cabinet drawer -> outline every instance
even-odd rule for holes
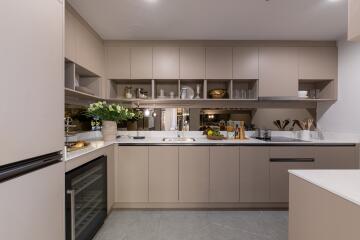
[[[309,158],[314,158],[315,156],[315,151],[314,147],[308,146],[310,147],[292,146],[294,147],[288,146],[282,146],[280,147],[271,147],[270,150],[270,159],[281,159],[283,158],[287,159],[292,158],[296,159]]]

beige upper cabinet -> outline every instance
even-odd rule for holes
[[[206,79],[232,79],[233,77],[233,49],[230,47],[208,47],[210,48],[206,48]]]
[[[117,47],[110,46],[106,47],[106,77],[109,79],[130,79],[130,48],[126,47]]]
[[[316,79],[325,80],[332,80],[337,78],[337,64],[338,66],[337,59],[338,61],[337,47],[299,47],[299,79],[307,79],[312,80]]]
[[[348,40],[353,41],[360,41],[360,1],[358,0],[348,0]]]
[[[331,147],[317,147],[315,153],[316,165],[315,163],[316,168],[321,169],[353,169],[358,168],[358,165],[356,147],[351,146],[337,147],[333,146]]]
[[[103,42],[97,34],[93,31],[69,5],[67,5],[65,13],[65,56],[68,60],[72,61],[93,73],[100,76],[104,76],[105,72],[104,65],[105,58]]]
[[[180,51],[178,47],[154,47],[153,50],[153,78],[156,79],[179,79]]]
[[[134,47],[132,48],[131,49],[131,79],[152,79],[153,77],[153,51],[152,47]]]
[[[148,173],[149,167],[148,156],[148,147],[144,146],[119,146],[118,149],[118,159],[115,159],[115,202],[136,202],[141,203],[148,202]]]
[[[298,49],[294,47],[263,47],[259,49],[259,97],[296,97],[298,89]]]
[[[68,11],[65,11],[65,57],[69,60],[75,62],[77,62],[76,55],[77,55],[76,48],[76,20],[74,16]]]
[[[180,50],[180,79],[205,79],[205,48],[201,47],[181,47]]]
[[[239,147],[227,146],[211,147],[210,148],[210,202],[239,202]]]
[[[150,146],[149,149],[149,202],[178,202],[178,163],[179,165],[178,156],[178,147],[174,146],[168,146],[162,147],[154,146]]]
[[[240,202],[246,202],[250,203],[259,202],[269,202],[270,196],[270,191],[269,187],[270,183],[270,175],[269,170],[270,166],[269,157],[269,147],[247,146],[241,146],[240,149]]]
[[[233,78],[236,79],[258,79],[259,77],[259,49],[254,47],[237,47],[233,49]]]
[[[179,196],[180,202],[208,202],[209,200],[209,147],[187,146],[180,146],[179,149]]]

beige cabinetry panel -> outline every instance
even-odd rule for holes
[[[179,167],[178,154],[178,147],[174,146],[158,146],[150,146],[149,149],[149,202],[178,202],[178,171]]]
[[[240,147],[240,202],[269,202],[270,196],[270,175],[269,168],[270,170],[269,151],[270,151],[269,147],[248,146]]]
[[[148,172],[149,168],[148,161],[148,147],[144,146],[119,146],[118,149],[118,159],[115,160],[115,202],[148,202]]]
[[[258,79],[259,77],[259,49],[254,47],[237,47],[233,49],[233,78],[236,79]]]
[[[130,66],[131,70],[131,79],[152,79],[153,75],[153,51],[152,47],[135,47],[131,48],[131,62]]]
[[[126,47],[114,47],[110,46],[112,47],[106,47],[106,77],[109,79],[130,79],[130,48]]]
[[[154,47],[153,50],[153,78],[156,79],[179,79],[180,51],[178,47]]]
[[[331,147],[316,147],[315,150],[316,168],[321,169],[354,169],[358,167],[357,154],[356,147],[348,146],[347,148],[346,146],[342,147],[333,146]]]
[[[360,1],[358,0],[348,0],[348,40],[353,41],[360,41],[360,24],[359,26],[360,20]]]
[[[62,150],[64,145],[64,111],[64,94],[62,90],[64,86],[64,36],[63,32],[64,26],[64,6],[61,2],[52,0],[24,1],[5,0],[1,2],[0,12],[3,19],[0,23],[1,34],[1,52],[3,59],[1,63],[2,80],[1,78],[2,89],[0,96],[0,114],[3,118],[0,122],[6,124],[0,135],[1,153],[0,165]],[[5,116],[12,117],[9,121],[5,121]],[[20,137],[14,133],[22,133]],[[8,238],[16,239],[16,235]],[[26,118],[26,124],[23,123]]]
[[[227,146],[220,146],[218,147],[210,147],[210,202],[239,202],[239,147]]]
[[[76,55],[77,57],[76,46],[76,20],[74,16],[68,11],[65,11],[65,57],[69,60],[75,62],[77,62]]]
[[[263,47],[259,49],[259,97],[293,97],[297,96],[298,86],[298,49],[294,47]]]
[[[332,80],[337,78],[337,59],[338,61],[337,52],[337,47],[299,47],[299,79],[307,79],[312,80],[316,79],[325,80]]]
[[[209,147],[186,146],[180,146],[179,149],[179,198],[180,202],[209,202]]]
[[[91,30],[89,26],[82,20],[70,6],[67,6],[65,13],[65,57],[70,60],[92,72],[100,76],[104,76],[105,68],[104,60],[105,61],[103,41],[97,36],[95,32]]]
[[[205,79],[205,48],[201,47],[181,47],[180,50],[180,79]]]
[[[288,202],[289,198],[289,175],[288,170],[293,169],[315,169],[314,147],[300,147],[270,147],[270,202]]]
[[[233,70],[233,49],[230,47],[209,47],[207,48],[206,49],[206,79],[231,79],[234,77],[232,76]]]

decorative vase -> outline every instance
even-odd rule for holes
[[[117,125],[115,121],[102,121],[102,132],[103,140],[106,141],[112,141],[116,140],[117,132]]]

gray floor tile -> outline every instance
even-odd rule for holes
[[[288,232],[288,212],[284,211],[147,211],[125,210],[123,211],[113,211],[107,219],[104,225],[93,240],[286,240]]]

